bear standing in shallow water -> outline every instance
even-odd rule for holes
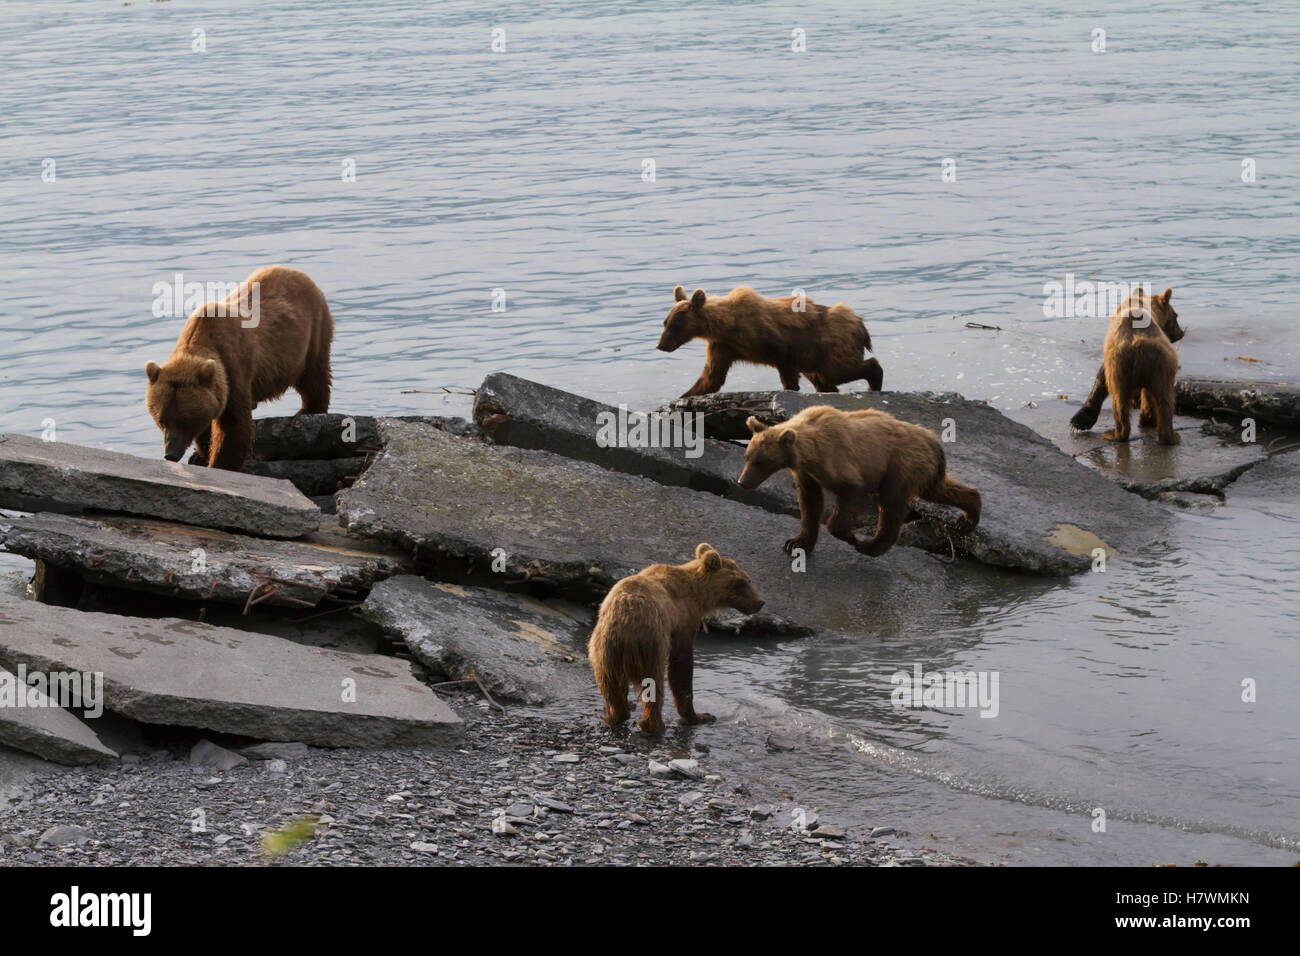
[[[695,637],[705,616],[719,608],[730,607],[747,614],[757,613],[764,603],[736,562],[723,558],[709,544],[698,544],[694,560],[679,566],[656,564],[617,582],[601,604],[598,619],[589,642],[589,659],[605,703],[603,720],[613,728],[629,718],[628,686],[632,687],[644,699],[639,728],[652,735],[663,732],[664,671],[682,724],[712,722],[713,716],[693,710],[693,653]]]
[[[865,378],[871,390],[880,391],[884,373],[876,358],[864,359],[864,352],[871,350],[871,341],[863,320],[844,303],[829,307],[792,297],[768,300],[747,287],[736,287],[726,298],[708,298],[700,288],[688,299],[681,285],[674,289],[675,304],[664,321],[664,330],[656,348],[670,353],[693,339],[702,338],[708,342],[705,370],[697,381],[682,397],[716,392],[722,387],[732,363],[741,362],[776,367],[784,390],[798,390],[800,374],[806,375],[818,392],[837,392],[839,385]]]
[[[277,265],[256,270],[223,301],[204,304],[189,317],[174,349],[163,365],[148,361],[146,403],[151,416],[164,434],[166,460],[179,461],[193,442],[197,450],[189,463],[240,471],[252,448],[254,407],[262,401],[276,399],[292,386],[303,398],[300,412],[321,413],[328,411],[332,378],[329,358],[334,323],[322,292],[305,273]]]
[[[963,509],[965,519],[957,526],[964,533],[978,524],[983,504],[978,490],[953,480],[946,472],[946,455],[937,437],[924,427],[905,422],[877,410],[843,412],[828,406],[814,406],[778,425],[768,426],[753,416],[746,421],[753,436],[745,452],[745,466],[737,482],[747,489],[756,488],[776,471],[787,467],[794,473],[800,505],[801,527],[799,535],[784,542],[786,552],[801,548],[810,555],[817,541],[824,509],[824,489],[837,495],[836,507],[827,521],[827,531],[871,557],[885,554],[897,541],[914,497]],[[854,533],[860,514],[869,506],[869,495],[879,495],[879,518],[875,537],[860,543]]]
[[[1114,311],[1103,349],[1103,365],[1097,374],[1093,388],[1085,404],[1071,419],[1072,429],[1087,430],[1095,424],[1105,398],[1110,397],[1115,427],[1102,435],[1109,440],[1127,442],[1130,437],[1130,415],[1133,407],[1140,406],[1139,427],[1157,427],[1157,443],[1168,445],[1178,444],[1181,438],[1173,429],[1176,378],[1179,365],[1177,353],[1171,346],[1185,335],[1171,304],[1172,288],[1148,298],[1140,287]]]

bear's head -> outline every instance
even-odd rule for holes
[[[712,607],[730,607],[745,614],[754,614],[762,608],[764,601],[754,588],[748,575],[740,569],[734,560],[724,558],[709,544],[700,542],[695,551],[698,573],[704,578],[707,603]]]
[[[1184,337],[1185,332],[1178,323],[1178,315],[1171,305],[1172,288],[1167,288],[1164,292],[1147,297],[1143,288],[1139,287],[1119,308],[1127,311],[1134,320],[1145,313],[1165,334],[1171,343],[1176,343]]]
[[[204,432],[223,411],[227,395],[227,385],[224,373],[215,360],[184,356],[161,366],[151,361],[146,364],[146,372],[149,382],[146,395],[146,405],[154,421],[164,434],[164,456],[169,461],[179,461],[196,438]]]
[[[753,435],[744,454],[745,464],[737,483],[747,489],[757,488],[769,477],[778,470],[794,467],[796,435],[794,428],[786,426],[769,426],[752,415],[745,422]]]
[[[657,346],[658,350],[672,352],[693,339],[707,334],[707,321],[703,311],[707,296],[703,289],[696,289],[692,296],[688,299],[683,287],[679,285],[674,290],[675,304],[664,320],[664,329]]]

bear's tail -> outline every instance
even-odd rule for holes
[[[979,523],[982,507],[982,497],[974,487],[958,482],[946,473],[929,493],[925,495],[925,499],[936,503],[950,505],[961,509],[965,516],[966,530],[973,528]]]

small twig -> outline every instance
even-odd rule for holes
[[[302,623],[344,610],[351,610],[360,606],[362,602],[357,601],[353,602],[343,603],[335,607],[296,619],[292,619],[292,623]]]
[[[1272,449],[1272,442],[1269,446],[1270,454],[1278,454],[1289,451],[1296,448],[1300,448],[1300,443],[1291,445],[1287,445],[1275,450]]]
[[[988,330],[993,330],[1002,331],[1002,327],[972,322],[968,322],[964,324],[966,328]]]
[[[458,387],[451,387],[441,386],[433,390],[414,389],[402,390],[399,394],[448,394],[472,396],[477,395],[476,390],[468,390]]]
[[[471,672],[468,678],[437,683],[429,686],[434,689],[442,687],[469,684],[475,684],[491,706],[492,706],[504,713],[506,712],[506,708],[494,700],[481,680],[475,672]]]
[[[947,538],[950,548],[950,559],[944,559],[939,555],[932,552],[928,552],[932,558],[945,564],[950,564],[955,563],[955,546],[951,534],[945,525],[940,524],[939,526]]]

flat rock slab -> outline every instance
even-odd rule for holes
[[[798,527],[794,519],[712,495],[622,474],[546,452],[498,447],[454,437],[424,425],[381,421],[385,450],[357,484],[339,495],[339,517],[351,530],[398,542],[431,554],[466,560],[486,569],[499,557],[508,576],[542,580],[573,596],[601,595],[617,580],[657,562],[681,563],[691,559],[698,543],[708,541],[748,572],[768,605],[748,622],[755,632],[825,632],[855,636],[909,633],[946,621],[945,608],[995,593],[969,566],[959,572],[922,551],[900,547],[875,560],[828,536],[808,560],[806,571],[795,570],[780,546]]]
[[[352,458],[376,451],[381,447],[377,427],[377,418],[373,416],[321,413],[261,418],[254,421],[253,457],[261,461],[316,460]],[[464,419],[429,416],[399,416],[399,420],[420,421],[456,434],[463,433],[471,427]]]
[[[1176,404],[1179,409],[1205,413],[1217,411],[1228,411],[1243,417],[1253,417],[1259,421],[1290,428],[1300,428],[1300,385],[1295,384],[1188,378],[1179,380],[1176,385]]]
[[[297,741],[324,747],[385,746],[447,741],[459,734],[463,724],[450,708],[411,674],[409,664],[399,659],[305,647],[283,639],[176,619],[150,619],[74,611],[33,602],[0,601],[0,661],[12,669],[23,663],[29,670],[71,670],[103,673],[105,709],[148,723],[192,727],[274,741]]]
[[[1285,513],[1293,513],[1300,509],[1300,453],[1292,451],[1271,455],[1269,459],[1253,467],[1234,483],[1229,492],[1229,498],[1235,502],[1239,497],[1285,505]]]
[[[757,490],[746,490],[736,483],[743,466],[744,447],[708,437],[691,412],[653,413],[646,416],[503,373],[494,373],[486,378],[476,394],[473,416],[480,431],[498,444],[549,451],[628,474],[644,476],[663,484],[689,487],[780,512],[798,515],[797,497],[790,473],[781,471]]]
[[[86,581],[185,599],[244,605],[251,599],[258,604],[314,607],[328,595],[367,590],[377,579],[414,570],[410,561],[393,550],[336,529],[323,529],[296,541],[265,539],[149,519],[104,516],[84,517],[44,513],[26,516],[0,517],[0,549],[77,572]]]
[[[75,765],[89,764],[106,759],[115,759],[118,755],[101,741],[96,733],[73,713],[63,709],[37,688],[30,687],[20,682],[17,675],[0,665],[0,743],[54,762]],[[6,605],[0,602],[0,611]]]
[[[903,541],[947,552],[951,548],[987,564],[1052,574],[1069,574],[1091,569],[1094,549],[1104,548],[1109,555],[1131,553],[1153,544],[1170,518],[1163,510],[1126,493],[1059,451],[1051,442],[988,405],[953,394],[876,392],[816,393],[783,391],[766,393],[738,393],[735,407],[771,422],[781,422],[814,405],[827,405],[846,411],[874,408],[930,429],[938,435],[952,434],[955,440],[943,443],[950,473],[958,480],[978,488],[983,499],[981,523],[966,536],[956,529],[960,511],[918,500],[912,506],[927,521],[908,524]],[[689,407],[698,401],[719,421],[733,421],[737,414],[722,414],[729,393],[676,401],[673,405]]]
[[[493,590],[425,580],[414,576],[400,576],[378,583],[362,606],[362,615],[405,643],[413,656],[429,670],[447,680],[462,680],[476,674],[493,696],[537,705],[556,698],[574,698],[593,682],[585,651],[592,624],[540,600]]]
[[[1158,445],[1154,429],[1138,429],[1135,415],[1131,426],[1134,439],[1126,443],[1110,442],[1101,436],[1113,421],[1107,407],[1093,429],[1081,432],[1070,430],[1069,421],[1077,407],[1061,401],[1043,401],[1034,408],[1015,411],[1015,417],[1052,441],[1057,447],[1125,489],[1143,497],[1155,499],[1178,492],[1222,495],[1226,487],[1251,467],[1267,458],[1267,451],[1260,443],[1241,443],[1239,430],[1229,426],[1210,426],[1197,418],[1175,415],[1174,426],[1181,439],[1179,446]]]
[[[153,517],[271,537],[293,538],[315,531],[322,517],[318,507],[287,482],[218,469],[212,469],[16,435],[1,435],[0,440],[0,507],[29,512],[95,510]]]

